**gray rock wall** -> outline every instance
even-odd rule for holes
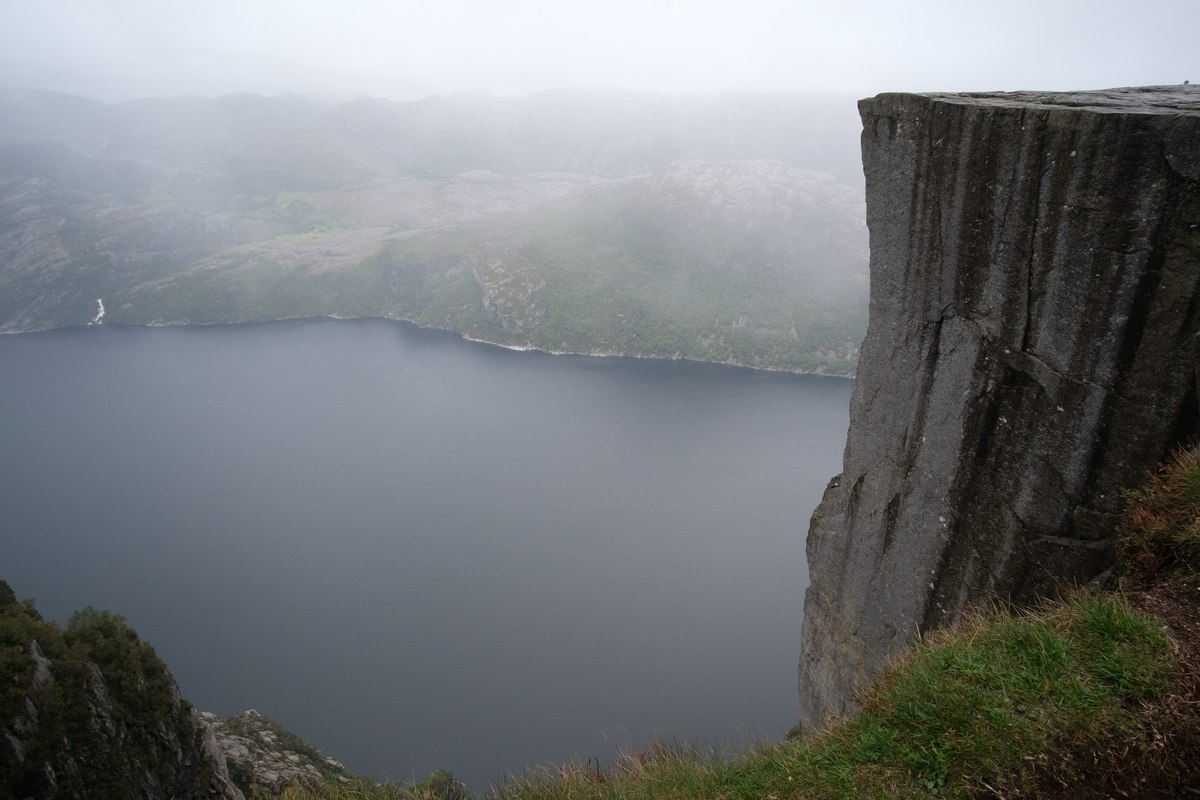
[[[806,598],[799,686],[804,720],[812,728],[853,707],[855,695],[898,650],[928,629],[954,621],[968,606],[997,597],[1019,601],[1094,578],[1113,565],[1113,535],[1123,513],[1122,490],[1139,482],[1173,444],[1196,437],[1200,259],[1200,87],[1164,87],[1067,94],[881,95],[860,102],[871,255],[870,325],[861,355],[842,474],[833,480],[813,518],[807,544],[811,582]]]

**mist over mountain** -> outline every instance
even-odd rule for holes
[[[866,258],[861,196],[824,173],[787,168],[774,160],[729,162],[681,162],[650,176],[626,179],[571,196],[553,204],[390,242],[374,263],[385,271],[397,302],[420,322],[462,330],[488,340],[566,352],[629,353],[841,373],[853,371],[861,326],[865,326]],[[473,306],[454,305],[479,285],[486,317]]]
[[[302,96],[149,99],[109,105],[49,91],[0,91],[0,330],[28,330],[89,322],[103,299],[106,323],[218,323],[317,315],[398,317],[509,345],[576,352],[690,357],[776,368],[851,373],[866,320],[866,240],[852,103],[798,96],[742,94],[683,98],[615,92],[545,92],[517,100],[474,93],[403,102],[363,98],[337,102]]]
[[[795,167],[825,171],[854,186],[862,183],[857,141],[859,126],[852,98],[742,92],[693,96],[672,96],[611,91],[546,91],[522,98],[500,98],[478,91],[405,102],[363,97],[340,102],[299,95],[268,97],[243,93],[213,98],[188,97],[158,98],[108,104],[49,91],[0,89],[0,143],[53,141],[93,157],[141,160],[168,169],[206,169],[226,172],[232,188],[245,190],[264,176],[284,171],[293,185],[280,188],[321,189],[323,180],[413,174],[456,173],[480,168],[507,174],[553,171],[577,172],[613,178],[655,171],[675,161],[773,158]],[[319,153],[317,165],[306,159]]]

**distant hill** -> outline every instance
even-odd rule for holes
[[[744,95],[684,99],[625,94],[549,92],[514,101],[474,93],[403,104],[366,98],[336,103],[301,97],[172,98],[107,105],[51,92],[0,91],[0,332],[88,323],[103,298],[107,323],[217,323],[316,315],[382,315],[443,327],[502,344],[558,351],[688,357],[784,369],[852,374],[866,318],[866,234],[850,134],[841,128],[854,109],[801,97]]]
[[[553,204],[390,242],[366,267],[382,271],[400,315],[506,344],[567,352],[641,354],[845,374],[852,372],[866,321],[867,265],[865,226],[859,195],[825,174],[787,168],[776,161],[682,162],[654,175],[611,183]],[[465,300],[479,291],[484,312]]]

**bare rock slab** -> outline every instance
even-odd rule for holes
[[[1182,86],[1067,93],[884,94],[860,102],[871,272],[870,321],[858,371],[842,474],[833,480],[812,521],[807,544],[811,583],[807,591],[799,685],[803,717],[814,728],[854,706],[854,697],[888,660],[923,631],[955,621],[970,606],[997,598],[1020,602],[1102,574],[1114,564],[1114,534],[1124,512],[1122,490],[1140,482],[1173,445],[1196,439],[1200,426],[1197,380],[1200,315],[1200,87]]]

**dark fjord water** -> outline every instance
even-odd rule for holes
[[[481,791],[494,779],[538,762],[613,758],[620,749],[670,737],[729,748],[781,734],[797,719],[795,680],[805,569],[803,541],[808,519],[828,477],[839,470],[851,382],[684,363],[566,357],[510,352],[383,321],[313,321],[204,329],[87,328],[0,338],[0,576],[55,620],[88,603],[124,615],[171,666],[184,692],[198,707],[226,715],[254,706],[359,771],[400,782],[446,767]]]

